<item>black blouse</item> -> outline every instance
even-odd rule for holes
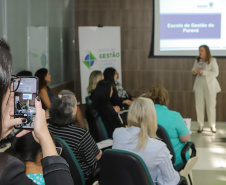
[[[112,135],[115,129],[116,128],[124,126],[123,122],[120,119],[118,114],[114,109],[111,103],[109,102],[110,103],[100,105],[96,108],[104,124],[109,137],[112,138]]]

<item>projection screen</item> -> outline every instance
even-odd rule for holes
[[[151,52],[153,56],[198,56],[198,47],[204,44],[209,46],[211,50],[212,56],[226,56],[226,0],[159,0],[154,0],[154,20],[153,35]]]

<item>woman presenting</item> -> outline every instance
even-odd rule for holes
[[[206,105],[207,114],[209,126],[211,127],[211,131],[216,134],[216,97],[217,93],[221,91],[220,85],[219,84],[216,78],[219,74],[219,68],[217,63],[216,58],[212,57],[208,46],[206,45],[201,45],[199,48],[199,55],[195,61],[192,71],[193,75],[196,75],[195,84],[194,82],[193,90],[195,94],[195,101],[196,107],[197,121],[199,125],[198,133],[202,133],[204,125],[205,105]]]

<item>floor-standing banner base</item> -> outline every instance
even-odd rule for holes
[[[119,78],[118,80],[121,84],[121,46],[120,31],[120,27],[79,27],[79,45],[80,63],[81,85],[82,104],[86,103],[85,102],[85,98],[88,94],[86,89],[88,86],[90,73],[95,70],[100,70],[103,72],[106,68],[111,67],[115,68],[119,74]]]

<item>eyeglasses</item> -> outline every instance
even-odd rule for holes
[[[11,83],[13,83],[13,90],[9,91],[11,92],[15,92],[19,87],[21,78],[17,76],[13,75],[11,75]]]
[[[56,147],[56,150],[59,156],[61,155],[62,151],[62,147]]]

